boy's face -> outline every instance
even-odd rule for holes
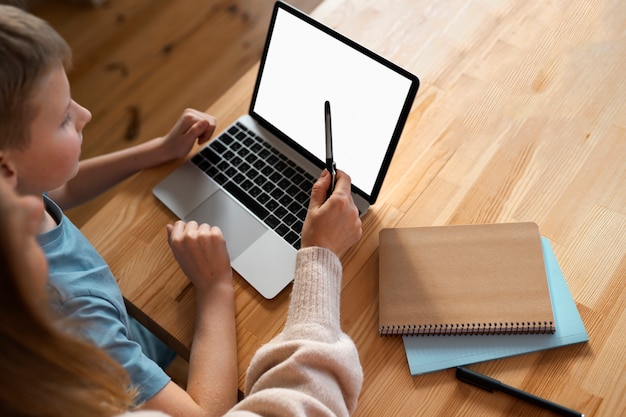
[[[30,127],[30,144],[26,149],[13,152],[11,156],[12,161],[15,165],[17,177],[17,191],[21,194],[34,194],[39,195],[45,192],[50,191],[63,185],[77,174],[82,140],[82,130],[91,118],[90,112],[76,103],[71,99],[69,82],[63,67],[59,65],[43,77],[33,95],[31,103],[36,110],[36,115]]]

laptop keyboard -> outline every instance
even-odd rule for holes
[[[308,207],[311,189],[315,179],[283,154],[238,122],[216,138],[191,159],[192,162],[238,199],[265,223],[274,230],[296,249],[300,249],[300,235]]]

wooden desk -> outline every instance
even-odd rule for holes
[[[380,198],[363,220],[364,233],[361,241],[344,259],[342,325],[359,347],[365,378],[357,416],[531,416],[551,414],[500,394],[490,394],[458,382],[451,370],[415,377],[409,375],[401,339],[378,337],[378,232],[384,227],[525,221],[538,222],[543,235],[550,239],[590,336],[589,343],[478,364],[472,368],[590,415],[617,416],[626,410],[626,290],[626,36],[626,3],[617,0],[491,1],[454,2],[402,0],[388,2],[327,0],[315,11],[313,16],[420,76],[422,84]],[[171,256],[166,240],[165,224],[176,218],[150,194],[152,187],[177,165],[172,164],[144,172],[122,186],[118,194],[82,229],[111,265],[132,311],[184,355],[188,352],[193,326],[193,291]],[[254,350],[279,332],[284,321],[289,289],[270,301],[264,300],[240,278],[235,277],[240,384]],[[250,71],[209,109],[223,127],[247,110],[256,70]]]

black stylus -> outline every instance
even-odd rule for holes
[[[325,128],[325,138],[326,160],[326,168],[331,176],[331,181],[330,186],[328,190],[327,196],[331,195],[333,191],[335,186],[336,172],[336,167],[334,159],[333,148],[332,128],[331,119],[331,115],[330,102],[325,100],[324,106]]]
[[[462,367],[456,367],[456,375],[457,379],[490,392],[499,391],[551,411],[562,416],[575,417],[584,417],[584,414],[573,410],[526,392],[505,384],[497,380]]]

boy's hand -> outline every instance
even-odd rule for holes
[[[174,255],[182,270],[191,281],[198,292],[204,292],[221,283],[232,285],[232,273],[229,256],[225,240],[221,231],[218,227],[205,224],[200,225],[194,221],[186,223],[180,220],[173,225],[169,224],[167,226],[169,244]]]
[[[337,170],[335,190],[327,200],[326,196],[330,183],[330,176],[327,170],[323,170],[320,177],[313,186],[308,212],[302,230],[301,247],[319,246],[330,249],[339,257],[343,256],[360,238],[362,233],[361,222],[351,194],[351,179],[345,172]]]
[[[161,146],[168,159],[176,159],[186,156],[192,148],[197,138],[198,144],[206,143],[214,133],[216,125],[216,119],[212,116],[194,109],[186,109],[180,117],[174,126],[167,135],[163,136]]]

